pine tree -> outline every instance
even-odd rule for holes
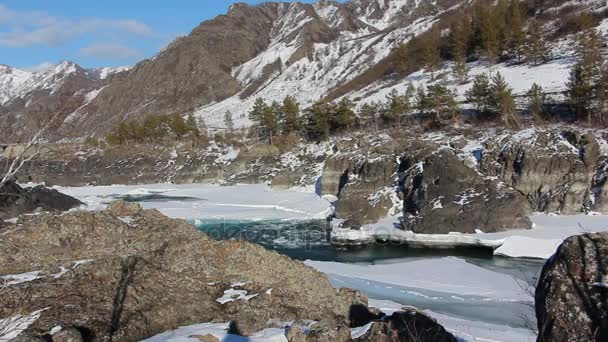
[[[531,87],[526,94],[528,101],[528,111],[535,119],[541,121],[544,117],[544,109],[543,107],[546,101],[546,96],[543,91],[542,87],[535,83]]]
[[[407,85],[406,89],[405,94],[404,93],[406,99],[411,103],[412,99],[415,97],[416,93],[416,88],[411,82]]]
[[[455,64],[452,70],[457,79],[462,83],[466,81],[468,77],[468,70],[466,63],[467,55],[470,41],[471,29],[469,19],[463,13],[462,19],[455,23],[451,28],[450,43],[452,55],[453,55]]]
[[[263,99],[259,98],[257,98],[254,103],[254,105],[252,109],[249,113],[249,118],[254,124],[259,125],[260,125],[262,118],[264,112],[268,106]]]
[[[234,123],[232,114],[229,110],[227,111],[226,111],[223,118],[224,124],[228,133],[231,134],[233,133],[234,129]]]
[[[590,28],[580,33],[578,37],[579,44],[577,50],[577,62],[571,71],[569,81],[567,84],[567,95],[578,119],[587,118],[589,124],[591,124],[593,113],[600,114],[601,98],[600,94],[603,84],[601,86],[603,58],[601,53],[602,45],[602,38],[595,28]]]
[[[547,61],[548,57],[548,49],[545,38],[542,26],[539,22],[535,20],[530,25],[527,32],[526,47],[523,51],[527,60],[532,63],[536,65],[541,64]]]
[[[290,134],[295,133],[300,130],[299,113],[300,111],[299,104],[294,97],[290,96],[286,96],[283,101],[284,118],[283,125],[283,130],[282,128],[284,134]]]
[[[172,131],[175,135],[177,139],[178,140],[182,140],[184,136],[188,133],[189,129],[189,128],[181,115],[180,115],[176,113],[171,117],[170,123],[170,127]]]
[[[192,135],[193,139],[198,139],[201,135],[200,131],[197,125],[196,119],[192,113],[189,113],[187,117],[186,123],[187,129]]]
[[[597,98],[598,104],[597,112],[599,117],[599,121],[603,124],[605,120],[605,116],[608,112],[608,62],[605,62],[602,67],[601,73],[596,91]]]
[[[508,25],[509,25],[510,16],[509,9],[509,0],[499,0],[494,6],[490,7],[491,20],[495,29],[497,38],[497,44],[496,57],[502,56],[504,52],[507,52],[510,46],[512,38],[511,35],[511,31]]]
[[[409,112],[411,107],[409,99],[405,95],[400,95],[396,89],[394,89],[387,95],[387,101],[385,107],[382,112],[382,118],[385,124],[389,124],[396,123],[399,128],[401,125],[402,117]]]
[[[508,49],[509,47],[510,52],[516,55],[517,61],[520,61],[522,53],[522,49],[526,38],[523,26],[522,11],[520,7],[519,0],[511,0],[509,7],[509,13],[507,19],[507,28],[510,32],[509,36],[510,38]]]
[[[277,114],[276,107],[270,106],[266,106],[263,111],[260,123],[260,128],[261,126],[263,136],[269,138],[269,144],[273,145],[274,141],[274,137],[278,131],[279,125],[278,119],[276,115]]]
[[[431,101],[426,92],[423,86],[422,85],[418,87],[415,98],[416,106],[416,108],[420,114],[422,114],[426,113],[430,109],[432,105]]]
[[[329,118],[330,116],[328,103],[321,101],[315,103],[310,107],[306,111],[306,126],[307,134],[311,139],[316,140],[325,140],[329,137],[330,133],[330,123]]]
[[[162,121],[160,117],[156,115],[148,115],[144,120],[143,125],[146,139],[152,142],[155,142],[161,138],[162,138],[164,131],[163,133]]]
[[[479,38],[481,50],[481,54],[484,59],[490,63],[494,62],[498,56],[499,48],[498,25],[490,7],[482,5],[479,15]]]
[[[378,106],[376,102],[367,103],[363,104],[359,110],[359,116],[362,121],[362,124],[366,127],[371,127],[374,131],[378,131]]]
[[[440,121],[446,119],[455,119],[458,112],[457,104],[455,98],[454,93],[444,86],[439,84],[435,84],[427,87],[428,94],[427,96],[435,114],[435,120]]]
[[[493,109],[501,119],[506,126],[514,125],[519,127],[519,121],[516,116],[516,107],[512,93],[512,89],[508,85],[504,78],[500,73],[496,73],[492,78],[492,83],[490,87],[491,98],[491,102]]]
[[[275,117],[278,122],[283,122],[284,120],[284,111],[283,106],[276,100],[272,102],[270,107],[273,112],[274,119]]]
[[[590,123],[591,119],[591,94],[593,90],[593,86],[591,83],[591,77],[587,73],[587,69],[580,63],[575,64],[570,72],[569,79],[566,85],[567,86],[566,95],[573,110],[578,120],[580,120],[586,117]]]
[[[473,83],[470,89],[466,91],[465,95],[468,102],[473,103],[477,111],[482,112],[486,112],[490,104],[490,84],[487,75],[483,74],[479,74],[474,78]]]
[[[431,74],[431,78],[434,78],[434,73],[439,67],[441,63],[440,50],[439,52],[440,42],[441,38],[439,28],[435,25],[430,31],[424,45],[423,52],[423,57],[424,65]]]
[[[593,83],[597,83],[600,76],[603,60],[601,52],[603,39],[599,33],[595,28],[591,28],[582,32],[578,37],[579,43],[577,54],[578,61],[590,76]]]
[[[353,110],[353,103],[347,98],[342,98],[339,103],[333,106],[332,110],[331,121],[331,125],[334,131],[340,130],[346,128],[350,128],[355,122],[356,116]]]

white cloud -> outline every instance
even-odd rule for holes
[[[114,33],[138,35],[151,35],[153,31],[149,26],[134,19],[116,19],[84,18],[75,20],[58,17],[54,17],[42,12],[14,11],[5,6],[0,4],[0,22],[5,28],[0,30],[0,46],[13,47],[21,47],[37,45],[56,46],[72,39],[93,33]]]
[[[80,49],[79,54],[89,57],[94,57],[99,59],[114,60],[126,60],[141,57],[141,53],[138,51],[125,45],[109,43],[110,44],[102,43],[97,43],[84,48]]]

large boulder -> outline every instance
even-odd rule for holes
[[[564,241],[557,251],[547,262],[544,267],[536,289],[535,302],[539,333],[538,341],[543,342],[566,341],[608,341],[608,233],[596,233],[576,236],[571,237]]]
[[[43,186],[39,186],[28,188],[23,188],[13,181],[9,181],[0,188],[0,221],[18,216],[26,213],[30,213],[38,209],[48,211],[65,211],[79,206],[84,203],[70,196],[61,193],[54,189],[50,189]]]
[[[395,342],[399,341],[426,342],[455,342],[458,340],[434,319],[426,314],[411,307],[404,307],[402,311],[397,311],[390,315],[377,318],[370,321],[370,324],[364,332],[359,336],[355,336],[353,342]]]
[[[451,232],[474,233],[478,230],[489,232],[530,228],[531,224],[528,216],[532,211],[526,198],[518,192],[494,179],[482,175],[477,170],[466,165],[464,161],[455,154],[454,150],[445,147],[433,146],[428,143],[412,143],[401,158],[399,169],[400,186],[403,193],[404,227],[417,233],[436,234],[446,234]]]
[[[270,321],[295,322],[313,320],[319,322],[313,326],[318,341],[344,341],[348,339],[350,306],[366,304],[366,299],[352,290],[334,290],[326,276],[303,264],[250,243],[238,241],[215,241],[183,220],[170,219],[154,210],[143,210],[135,205],[119,202],[111,205],[111,210],[102,212],[76,211],[61,215],[48,214],[20,217],[17,228],[0,235],[0,275],[4,284],[0,298],[0,319],[30,317],[23,331],[24,336],[45,336],[56,326],[76,327],[83,336],[97,340],[134,341],[185,325],[208,322],[232,322],[239,332],[245,335],[267,328]]]

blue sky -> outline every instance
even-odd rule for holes
[[[233,0],[106,0],[102,1],[82,0],[0,0],[0,63],[34,70],[50,63],[56,63],[63,60],[71,60],[84,67],[116,66],[131,65],[144,58],[152,56],[177,36],[186,35],[201,22],[226,12]],[[241,2],[256,3],[263,2],[258,0],[239,1]]]

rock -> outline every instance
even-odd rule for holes
[[[288,342],[304,342],[306,341],[306,337],[302,328],[298,324],[294,324],[290,326],[287,334],[287,338]]]
[[[475,233],[476,229],[488,232],[530,228],[532,224],[527,216],[533,212],[526,198],[516,191],[501,185],[494,180],[486,178],[475,170],[468,167],[458,158],[452,150],[444,149],[432,149],[429,153],[429,146],[423,145],[417,148],[413,147],[402,157],[399,176],[404,200],[404,226],[416,233],[435,234],[446,234],[452,232]]]
[[[52,341],[55,342],[82,342],[83,338],[81,333],[78,329],[74,328],[65,328],[52,335]]]
[[[536,314],[539,332],[538,342],[563,341],[608,341],[608,335],[608,263],[606,259],[608,252],[608,233],[596,233],[574,236],[566,239],[551,258],[546,263],[541,274],[536,290],[535,297]]]
[[[346,154],[328,158],[323,169],[321,193],[339,196],[336,205],[336,217],[348,220],[348,224],[353,227],[376,222],[387,215],[393,204],[392,198],[394,177],[397,167],[393,154],[379,155],[372,153],[368,156],[362,156],[362,153]]]
[[[205,334],[207,335],[192,335],[188,337],[193,338],[194,338],[200,341],[205,342],[220,342],[220,340],[216,337],[210,334]]]
[[[110,204],[107,209],[108,212],[113,215],[119,217],[133,216],[138,214],[142,209],[141,205],[137,203],[133,202],[128,202],[120,200],[119,201],[115,201]]]
[[[577,130],[556,130],[538,131],[530,129],[514,134],[510,133],[497,137],[489,147],[484,150],[480,163],[481,172],[490,176],[496,176],[526,196],[535,211],[548,212],[559,212],[565,214],[573,214],[585,211],[587,206],[592,179],[597,170],[600,153],[599,145],[592,133],[581,135]]]
[[[405,311],[398,311],[389,316],[382,317],[382,320],[374,320],[368,331],[360,337],[352,340],[358,342],[384,342],[405,341],[428,342],[457,342],[456,338],[431,317],[410,307]]]
[[[70,196],[61,193],[56,190],[46,188],[42,186],[38,186],[31,188],[23,188],[13,181],[8,181],[0,190],[0,221],[18,216],[27,213],[31,213],[37,210],[58,211],[66,211],[84,204],[82,202]]]
[[[6,232],[0,244],[0,276],[37,271],[37,279],[4,287],[0,302],[0,318],[29,313],[48,307],[25,332],[40,336],[57,326],[75,326],[99,340],[129,341],[142,339],[181,326],[209,322],[234,322],[235,330],[245,335],[267,328],[269,320],[292,321],[317,320],[316,341],[348,341],[349,312],[352,305],[367,303],[357,292],[334,290],[326,276],[303,264],[250,243],[239,241],[214,241],[185,221],[167,218],[155,210],[142,210],[124,203],[114,203],[109,206],[118,210],[98,212],[75,211],[60,215],[45,213],[35,216],[25,216],[20,219],[20,229]],[[219,299],[225,297],[225,291],[239,291],[243,296],[220,303]],[[138,225],[128,225],[114,214],[130,214]],[[273,289],[270,295],[264,295],[269,289]]]

